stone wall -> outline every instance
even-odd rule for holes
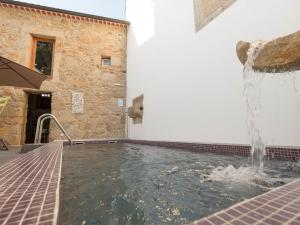
[[[208,23],[218,16],[220,14],[227,8],[237,0],[194,0],[194,7],[195,25],[196,31],[198,31]]]
[[[118,107],[117,102],[118,97],[125,100],[126,94],[126,45],[127,25],[114,23],[100,23],[94,20],[88,21],[74,18],[69,18],[37,11],[12,7],[5,7],[0,4],[0,55],[28,67],[30,64],[33,35],[55,38],[55,44],[53,70],[53,78],[42,84],[41,90],[52,92],[52,112],[58,119],[73,139],[123,138],[125,131],[125,107]],[[26,116],[27,112],[27,92],[34,91],[7,87],[0,87],[0,95],[8,95],[12,97],[0,118],[0,136],[12,145],[23,144],[25,139]],[[82,92],[84,96],[84,114],[72,114],[72,92]],[[55,126],[51,124],[51,140],[63,138]],[[111,56],[112,66],[101,66],[101,56]]]

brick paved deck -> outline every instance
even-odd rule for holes
[[[191,225],[247,225],[251,224],[262,225],[278,225],[285,224],[296,225],[300,225],[300,180],[295,181],[282,187],[277,188],[274,190],[253,198],[237,204],[227,209],[218,212],[208,217],[190,224]]]
[[[48,225],[54,225],[57,221],[59,197],[59,187],[61,171],[62,153],[63,146],[62,142],[54,142],[41,147],[29,153],[22,155],[0,167],[0,224],[7,225],[27,225],[31,224]]]
[[[4,165],[5,164],[15,158],[19,157],[21,154],[18,152],[21,150],[11,149],[13,150],[5,151],[0,151],[0,166]]]

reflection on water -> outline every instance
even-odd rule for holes
[[[247,164],[247,159],[236,157],[223,156],[210,154],[201,154],[155,147],[124,144],[112,144],[110,145],[80,145],[64,150],[61,193],[62,197],[62,206],[60,222],[63,225],[90,225],[94,224],[105,225],[161,225],[170,224],[175,225],[184,224],[200,218],[245,199],[264,192],[269,188],[288,182],[300,172],[299,164],[283,162],[266,162],[265,177],[264,182],[252,182],[234,182],[240,177],[237,173],[235,178],[225,180],[211,179],[211,175],[216,168],[231,165],[236,168]]]

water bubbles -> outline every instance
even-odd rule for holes
[[[162,170],[161,175],[170,175],[178,172],[179,171],[179,167],[176,166],[174,167],[170,170],[163,171]]]
[[[226,167],[218,167],[214,169],[208,177],[207,179],[211,181],[215,181],[231,183],[251,183],[260,181],[265,180],[266,176],[262,171],[258,171],[253,167],[244,167],[244,166],[237,168],[231,165],[230,165]]]
[[[100,199],[98,202],[97,200],[96,207],[94,209],[96,210],[104,206],[104,204]]]

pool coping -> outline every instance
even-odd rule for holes
[[[133,140],[129,139],[124,142],[129,143],[147,145],[158,146],[170,148],[174,148],[190,150],[190,151],[203,153],[204,152],[217,154],[230,155],[234,155],[246,157],[250,157],[251,146],[242,144],[231,144],[209,143],[183,142],[175,142],[159,141],[137,140]],[[266,146],[266,154],[265,158],[269,160],[281,160],[296,161],[300,160],[300,147],[288,146]]]
[[[57,225],[58,221],[60,193],[59,190],[61,177],[62,161],[63,142],[53,142],[42,146],[28,153],[19,156],[0,167],[0,224],[7,225]],[[208,225],[217,224],[221,225],[230,224],[235,225],[258,224],[272,225],[287,224],[295,225],[300,223],[300,179],[263,194],[234,205],[228,208],[215,213],[207,217],[190,224],[191,225]],[[116,139],[110,140],[94,140],[84,143],[95,144],[125,143],[153,145],[157,146],[177,148],[191,150],[199,152],[210,152],[219,153],[223,145],[218,145],[212,150],[208,151],[212,146],[209,144],[181,143],[167,142],[156,142]],[[242,149],[247,146],[241,145]]]
[[[283,224],[298,225],[300,224],[300,178],[295,181],[290,183],[283,186],[277,188],[273,190],[236,204],[226,209],[221,210],[211,215],[194,222],[188,225],[246,225],[250,224],[269,225],[279,225]]]
[[[127,139],[86,139],[84,140],[77,140],[73,142],[83,144],[100,144],[121,143],[138,144],[143,145],[156,146],[177,149],[185,150],[202,153],[204,152],[217,154],[228,155],[235,155],[245,157],[249,157],[250,155],[251,145],[241,144],[217,143],[210,143],[188,142],[162,141],[143,140]],[[300,146],[266,146],[266,154],[265,158],[269,160],[297,161],[300,161]],[[68,143],[66,140],[63,145],[67,145]]]
[[[63,142],[53,142],[42,146],[28,153],[23,154],[0,167],[0,224],[7,225],[28,225],[32,224],[41,225],[56,225],[58,216],[59,204],[59,191],[61,174],[62,158]]]

